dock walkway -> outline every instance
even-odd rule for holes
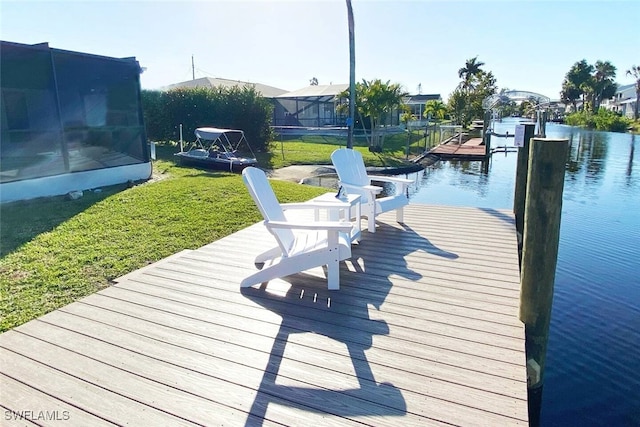
[[[489,209],[412,205],[406,207],[404,227],[394,222],[394,213],[382,215],[376,234],[364,232],[362,242],[353,248],[353,257],[341,266],[341,290],[329,292],[320,269],[275,280],[264,288],[239,289],[240,280],[254,270],[253,257],[275,241],[259,223],[196,250],[186,250],[121,278],[112,286],[0,335],[0,404],[3,408],[3,425],[92,425],[359,426],[528,426],[523,324],[518,319],[519,283],[517,244],[512,213]]]
[[[474,160],[486,160],[486,146],[481,142],[483,142],[481,138],[472,138],[461,144],[458,144],[453,141],[449,143],[437,145],[427,153],[437,155],[442,159]]]

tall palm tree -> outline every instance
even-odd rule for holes
[[[581,98],[582,92],[580,88],[574,85],[574,83],[565,78],[562,84],[562,90],[560,93],[561,100],[565,105],[572,104],[573,106],[573,112],[578,112],[577,102]]]
[[[567,84],[562,86],[576,90],[579,95],[577,96],[582,98],[582,110],[584,110],[587,102],[587,95],[585,91],[589,92],[590,83],[594,69],[584,58],[583,60],[576,62],[565,76],[565,80]]]
[[[640,66],[633,65],[630,69],[625,72],[628,77],[629,75],[636,79],[635,85],[636,93],[636,100],[634,112],[634,116],[635,120],[638,120],[639,116],[640,92]]]
[[[476,57],[466,60],[465,66],[459,69],[458,72],[459,77],[462,79],[461,88],[468,92],[473,89],[474,85],[474,79],[483,71],[481,68],[485,63],[478,61]]]
[[[612,65],[610,61],[596,61],[594,69],[595,69],[593,77],[593,113],[597,112],[602,101],[615,95],[617,87],[614,80],[616,75],[616,67]]]

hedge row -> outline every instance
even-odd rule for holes
[[[182,123],[184,141],[189,142],[195,139],[194,132],[197,127],[217,127],[243,130],[251,146],[254,151],[264,151],[272,137],[270,127],[273,108],[272,103],[253,88],[236,86],[229,88],[196,88],[176,89],[168,91],[157,91],[143,90],[141,94],[143,111],[148,139],[156,141],[179,141],[179,127]]]
[[[565,124],[573,126],[580,126],[592,129],[615,132],[626,132],[631,124],[631,120],[621,116],[615,112],[601,107],[596,115],[589,111],[581,111],[568,115],[565,119]]]

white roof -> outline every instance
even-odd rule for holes
[[[210,127],[203,127],[197,128],[194,132],[197,138],[208,140],[213,140],[217,139],[221,135],[227,133],[239,133],[243,134],[242,130],[225,129]]]
[[[263,97],[271,98],[284,93],[288,91],[263,84],[221,78],[203,77],[196,79],[178,83],[163,87],[161,90],[168,90],[180,88],[203,87],[210,88],[225,87],[230,88],[235,86],[244,87],[254,87],[256,91],[261,93]]]
[[[335,96],[344,91],[349,89],[349,84],[333,84],[331,85],[312,85],[299,89],[295,91],[285,93],[275,96],[275,98],[297,98],[312,97]]]

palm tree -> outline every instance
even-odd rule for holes
[[[595,94],[595,82],[592,76],[591,78],[587,80],[580,85],[580,89],[582,93],[583,102],[582,109],[584,111],[593,111],[593,102]]]
[[[381,151],[384,141],[384,134],[380,135],[377,130],[383,125],[386,117],[392,112],[394,108],[400,107],[404,103],[403,99],[407,94],[402,90],[400,85],[396,83],[392,84],[388,81],[385,83],[378,79],[368,82],[364,79],[361,86],[363,102],[362,105],[362,113],[365,117],[369,117],[371,121],[371,144],[377,151]]]
[[[422,116],[426,117],[430,114],[432,118],[436,120],[444,118],[448,110],[447,106],[443,102],[439,100],[430,100],[425,104],[425,108]]]
[[[636,100],[634,112],[634,116],[635,120],[638,120],[639,116],[640,92],[640,66],[633,65],[630,69],[626,71],[626,75],[631,76],[636,80],[635,84],[636,94]]]
[[[459,112],[457,115],[461,124],[465,125],[469,122],[470,118],[473,114],[472,112],[471,97],[472,93],[475,89],[483,74],[485,74],[481,67],[486,64],[477,60],[477,56],[466,60],[465,66],[458,70],[458,75],[462,80],[459,85],[460,93],[461,99],[456,100],[456,106],[455,110]]]
[[[562,90],[560,94],[561,100],[565,105],[571,103],[573,106],[573,111],[576,112],[578,111],[577,102],[582,94],[582,91],[566,78],[564,79],[562,86]]]
[[[585,91],[589,91],[589,82],[592,77],[592,74],[594,70],[593,66],[589,64],[584,58],[583,60],[576,62],[565,76],[566,85],[563,83],[563,90],[568,89],[574,90],[579,93],[578,97],[582,97],[582,109],[584,110],[587,101]],[[566,95],[574,95],[573,91],[571,94],[567,93]],[[573,97],[569,99],[573,101]]]
[[[610,61],[596,61],[595,65],[595,69],[593,77],[593,112],[597,113],[602,100],[610,98],[615,95],[617,87],[614,80],[616,75],[616,67],[612,65]]]
[[[407,95],[397,83],[391,84],[390,81],[383,82],[379,79],[369,81],[365,80],[355,85],[356,93],[355,99],[356,99],[355,105],[350,102],[347,104],[342,104],[338,107],[343,111],[346,106],[357,109],[361,122],[364,126],[363,118],[369,118],[371,125],[371,133],[369,144],[373,151],[381,151],[384,141],[384,134],[379,133],[381,126],[384,125],[385,119],[397,108],[401,109],[404,104],[404,99]],[[337,96],[343,99],[348,97],[350,90],[346,90]]]
[[[474,88],[474,79],[483,71],[481,68],[485,63],[477,61],[477,56],[467,60],[464,67],[459,69],[458,72],[459,77],[462,78],[461,88],[467,91],[467,93]]]

